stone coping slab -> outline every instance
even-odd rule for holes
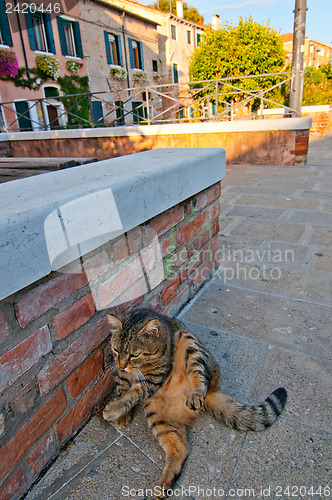
[[[302,118],[295,118],[260,120],[241,120],[218,122],[151,125],[114,127],[65,130],[23,132],[12,132],[0,134],[0,141],[55,139],[84,138],[105,137],[146,136],[163,135],[209,133],[270,131],[281,130],[309,130],[312,124],[312,117],[304,117]]]
[[[152,150],[23,179],[0,185],[0,273],[1,277],[0,300],[72,262],[110,240],[172,207],[224,178],[226,171],[225,151],[221,148],[176,148]]]

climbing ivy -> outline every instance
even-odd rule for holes
[[[88,96],[78,95],[76,94],[85,94],[89,92],[89,82],[87,76],[79,77],[78,75],[70,76],[67,75],[62,78],[58,78],[61,90],[64,95],[59,98],[67,111],[68,117],[67,128],[75,128],[77,125],[90,127],[91,118]]]

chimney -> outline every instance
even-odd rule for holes
[[[177,0],[176,3],[176,9],[177,17],[182,18],[184,17],[183,12],[183,1],[181,0]]]
[[[218,14],[214,14],[212,17],[212,29],[215,30],[219,30],[220,28],[220,16]]]

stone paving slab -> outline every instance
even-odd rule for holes
[[[217,282],[208,285],[204,291],[197,299],[194,307],[189,308],[182,318],[192,324],[205,326],[225,332],[230,332],[234,335],[243,337],[271,345],[287,346],[291,348],[322,357],[332,359],[331,342],[331,307],[314,304],[298,300],[286,298],[265,293],[260,293],[229,286],[224,286]],[[248,348],[246,355],[240,357],[239,362],[253,363],[257,354],[252,354]],[[220,353],[220,347],[206,343],[213,353]],[[240,366],[236,365],[232,367],[231,373],[238,373]],[[255,365],[250,367],[251,372],[255,370]],[[228,333],[221,334],[227,337]],[[240,380],[241,385],[245,382]]]

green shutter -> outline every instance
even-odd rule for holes
[[[129,51],[130,59],[130,64],[131,68],[134,68],[134,62],[133,53],[132,42],[131,38],[128,38]]]
[[[43,17],[45,30],[46,34],[48,49],[48,51],[53,53],[54,54],[56,53],[54,41],[53,33],[50,14],[44,12]]]
[[[107,59],[107,63],[110,64],[112,63],[110,48],[108,35],[109,35],[107,31],[104,31],[104,35],[106,51]]]
[[[61,51],[63,55],[67,55],[67,50],[64,33],[63,25],[63,21],[61,17],[57,17],[58,30],[59,34],[61,49]]]
[[[120,66],[123,66],[122,52],[121,45],[121,37],[120,35],[116,35],[116,41],[118,53],[119,63]]]
[[[140,59],[140,69],[143,70],[144,70],[144,66],[143,51],[143,46],[142,42],[138,42],[139,55]]]
[[[77,57],[83,58],[83,54],[82,43],[81,39],[79,23],[75,21],[72,22],[74,36],[76,52]]]
[[[3,34],[5,45],[12,46],[13,46],[12,38],[11,33],[8,17],[6,11],[6,9],[5,0],[0,0],[0,21],[3,32]]]
[[[37,46],[32,22],[32,17],[30,12],[26,12],[25,15],[28,32],[29,39],[30,45],[31,50],[37,50]]]

